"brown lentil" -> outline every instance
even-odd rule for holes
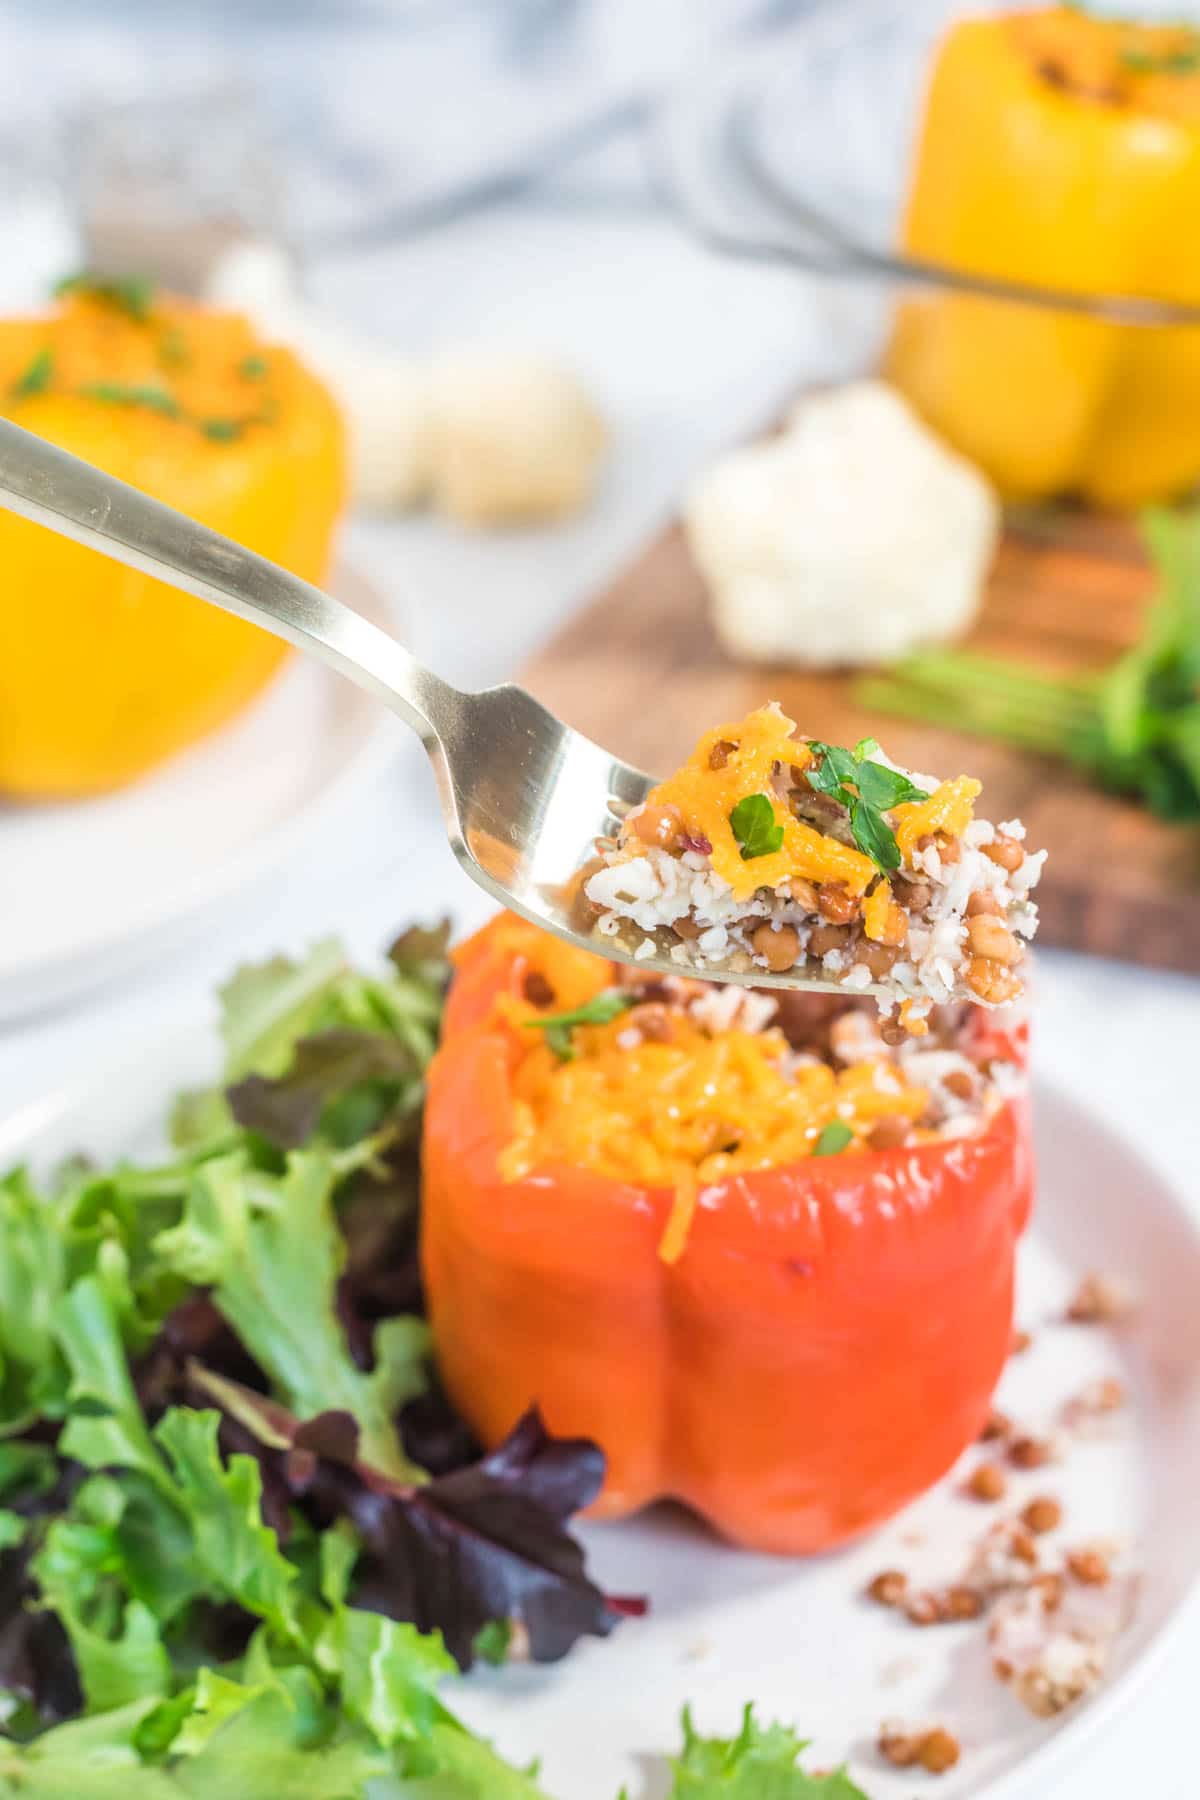
[[[925,1734],[921,1743],[918,1760],[927,1772],[937,1775],[947,1772],[959,1762],[960,1748],[957,1740],[948,1730],[938,1727]]]
[[[1037,1535],[1042,1535],[1057,1528],[1062,1520],[1063,1513],[1061,1503],[1052,1496],[1038,1496],[1028,1502],[1021,1514],[1022,1521],[1028,1530]]]
[[[910,1121],[902,1115],[893,1115],[879,1120],[870,1131],[868,1141],[872,1150],[882,1151],[898,1148],[907,1141],[910,1129]]]
[[[923,913],[932,901],[932,886],[926,879],[910,878],[896,878],[894,889],[896,899],[907,911],[916,914]]]
[[[1021,960],[1022,950],[1015,936],[1002,921],[989,915],[981,915],[971,919],[968,928],[968,941],[971,949],[977,956],[989,959],[1006,967],[1011,967]]]
[[[784,924],[777,929],[765,923],[755,929],[751,936],[751,942],[754,952],[765,960],[769,972],[780,973],[792,968],[798,959],[800,952],[799,937],[794,927]]]
[[[1039,1560],[1038,1550],[1031,1536],[1025,1530],[1015,1529],[1011,1534],[1009,1546],[1012,1553],[1016,1558],[1031,1567],[1036,1566]]]
[[[1018,869],[1024,859],[1024,849],[1019,840],[999,833],[992,842],[981,846],[983,854],[1003,869],[1010,873]]]
[[[955,1622],[974,1619],[980,1616],[984,1609],[984,1598],[977,1589],[959,1585],[948,1588],[942,1598],[943,1608],[943,1615],[948,1621]]]
[[[673,1021],[671,1009],[658,1001],[636,1006],[628,1015],[628,1023],[639,1030],[643,1039],[650,1042],[663,1043],[670,1042],[674,1035]]]
[[[1022,1435],[1011,1440],[1008,1447],[1008,1459],[1014,1467],[1025,1470],[1039,1468],[1053,1460],[1054,1451],[1051,1442],[1029,1435]]]
[[[942,1610],[938,1596],[930,1591],[922,1591],[908,1597],[904,1603],[905,1615],[911,1624],[922,1627],[942,1623]]]
[[[921,1734],[892,1731],[884,1729],[879,1735],[877,1746],[880,1753],[892,1766],[899,1768],[913,1767],[918,1761],[923,1738]]]
[[[1015,998],[1021,992],[1021,983],[1018,977],[1006,966],[990,958],[972,956],[967,963],[964,980],[967,986],[983,1001],[996,1005],[1002,1005]]]
[[[1003,1499],[1007,1489],[1007,1484],[1003,1471],[997,1463],[984,1463],[977,1466],[968,1479],[966,1485],[966,1491],[971,1498],[987,1503],[992,1503]]]
[[[850,893],[843,882],[826,882],[819,885],[817,897],[818,909],[822,917],[832,924],[845,925],[856,919],[860,909],[860,899]]]
[[[1069,1573],[1082,1584],[1092,1586],[1106,1585],[1110,1577],[1109,1558],[1101,1551],[1094,1548],[1085,1548],[1067,1553],[1066,1563]]]
[[[864,939],[857,948],[856,955],[857,961],[865,965],[875,979],[880,980],[889,973],[900,954],[899,947]]]
[[[646,803],[631,823],[631,830],[645,845],[672,850],[679,845],[682,834],[680,813],[676,807]]]
[[[964,1101],[972,1099],[975,1092],[975,1082],[971,1074],[964,1070],[953,1070],[944,1077],[942,1084],[949,1093]]]
[[[957,1764],[960,1756],[960,1746],[952,1734],[940,1726],[927,1731],[903,1732],[885,1728],[880,1732],[877,1742],[878,1751],[893,1767],[908,1768],[919,1766],[932,1774],[942,1774]]]
[[[822,957],[831,950],[843,950],[848,946],[851,934],[846,926],[827,923],[813,928],[809,938],[808,951],[811,956]]]
[[[523,998],[530,1004],[539,1007],[546,1007],[552,1005],[556,998],[555,990],[541,971],[531,970],[526,973],[522,985]]]
[[[879,1036],[884,1044],[893,1048],[901,1046],[908,1041],[909,1035],[904,1026],[896,1020],[886,1019],[879,1024]]]
[[[968,900],[965,910],[966,917],[969,919],[985,915],[1002,915],[1003,909],[999,901],[993,893],[986,889],[974,890]]]
[[[981,1432],[979,1441],[984,1442],[994,1441],[1007,1437],[1011,1429],[1011,1422],[1008,1417],[997,1409],[992,1408]]]
[[[898,1607],[904,1600],[907,1589],[907,1576],[901,1570],[887,1569],[875,1576],[868,1586],[867,1594],[874,1602],[887,1607]]]
[[[715,771],[725,768],[730,758],[736,752],[737,744],[727,740],[721,740],[710,749],[708,761],[709,769]]]

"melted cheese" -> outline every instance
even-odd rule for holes
[[[774,890],[794,877],[813,882],[841,882],[855,896],[862,894],[876,873],[873,863],[861,853],[795,818],[775,791],[774,774],[777,763],[803,769],[813,760],[809,748],[793,736],[795,725],[775,703],[758,709],[741,721],[709,731],[680,770],[651,791],[650,804],[677,808],[687,835],[709,840],[713,869],[728,883],[737,902],[748,900],[760,886]],[[740,801],[759,793],[771,800],[784,839],[778,852],[744,860],[729,817]],[[723,766],[713,769],[710,758],[719,745],[734,746]]]
[[[981,792],[981,783],[972,777],[961,776],[941,783],[926,800],[906,803],[894,808],[891,814],[898,846],[905,865],[912,867],[913,855],[920,837],[940,832],[955,838],[961,837],[973,819],[974,801]]]
[[[927,1108],[927,1090],[909,1084],[888,1059],[866,1061],[837,1070],[815,1060],[796,1063],[781,1032],[732,1030],[710,1034],[683,1012],[670,1013],[670,1041],[636,1041],[627,1018],[574,1031],[575,1060],[562,1062],[524,1022],[538,1015],[529,1007],[520,1019],[511,1001],[506,1012],[529,1042],[513,1072],[513,1136],[500,1155],[499,1173],[508,1182],[553,1167],[582,1168],[641,1187],[674,1190],[675,1200],[659,1251],[673,1261],[683,1250],[702,1188],[736,1173],[786,1166],[810,1157],[823,1127],[840,1119],[855,1135],[843,1154],[862,1149],[874,1124],[897,1114],[915,1123]]]

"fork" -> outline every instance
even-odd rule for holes
[[[500,903],[573,944],[649,971],[751,985],[836,990],[836,983],[806,975],[689,967],[666,955],[635,956],[615,941],[583,932],[571,904],[579,870],[594,854],[594,842],[647,796],[653,779],[564,724],[519,686],[507,684],[477,692],[460,692],[419,663],[395,639],[342,603],[257,554],[8,421],[0,420],[0,506],[273,633],[315,656],[384,702],[418,734],[433,765],[451,848],[468,875]]]

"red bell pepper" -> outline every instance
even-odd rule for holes
[[[529,965],[510,920],[497,920],[461,950],[441,1047],[430,1071],[424,1150],[423,1266],[437,1353],[450,1396],[487,1445],[498,1442],[532,1401],[556,1433],[589,1435],[605,1449],[609,1471],[596,1513],[618,1517],[666,1495],[686,1502],[736,1543],[790,1554],[825,1550],[878,1524],[938,1479],[979,1432],[1010,1345],[1015,1248],[1029,1211],[1033,1173],[1026,1101],[1008,1100],[976,1137],[826,1157],[736,1176],[704,1190],[683,1255],[671,1266],[658,1253],[673,1196],[574,1168],[549,1168],[509,1183],[499,1178],[496,1159],[512,1133],[511,1071],[523,1045],[493,1002],[503,992],[519,993]],[[1017,1049],[988,1016],[981,1026],[993,1055]]]

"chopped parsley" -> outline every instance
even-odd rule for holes
[[[853,1140],[854,1134],[850,1126],[840,1119],[827,1123],[818,1136],[812,1152],[813,1156],[825,1156],[841,1153]]]
[[[729,820],[734,836],[740,847],[742,860],[749,860],[777,852],[783,844],[783,827],[777,820],[772,802],[766,794],[758,793],[744,798],[731,810]]]
[[[244,429],[244,421],[226,418],[210,418],[200,421],[200,428],[204,436],[214,442],[231,442],[240,437]]]
[[[543,1029],[548,1047],[563,1061],[573,1060],[576,1054],[572,1038],[572,1030],[578,1026],[607,1024],[635,1005],[635,995],[613,989],[604,991],[575,1009],[526,1021],[527,1029]]]
[[[494,1666],[502,1666],[507,1661],[513,1635],[513,1628],[510,1619],[490,1619],[477,1633],[473,1644],[474,1656]]]
[[[238,374],[245,379],[255,381],[265,379],[269,372],[269,366],[266,359],[262,355],[256,354],[246,355],[238,366]]]
[[[187,366],[191,359],[189,347],[184,333],[175,327],[163,333],[158,346],[158,360],[164,368],[181,368]]]
[[[54,355],[51,347],[43,346],[33,356],[21,374],[12,384],[11,393],[18,398],[31,397],[45,392],[52,380],[54,368]]]
[[[151,384],[135,384],[106,381],[95,381],[82,384],[77,391],[82,395],[103,404],[116,406],[141,408],[155,412],[165,417],[176,418],[181,413],[178,401],[164,388]]]
[[[156,289],[154,282],[149,277],[135,276],[109,278],[87,271],[83,271],[60,280],[53,289],[54,297],[62,297],[73,294],[84,295],[123,313],[136,322],[145,323],[149,318]]]
[[[894,832],[882,814],[903,803],[929,798],[926,792],[913,784],[908,776],[870,759],[880,746],[872,738],[862,739],[852,750],[813,741],[809,747],[820,762],[805,771],[810,786],[816,791],[833,797],[846,806],[852,835],[858,848],[883,871],[896,870],[902,861]]]

